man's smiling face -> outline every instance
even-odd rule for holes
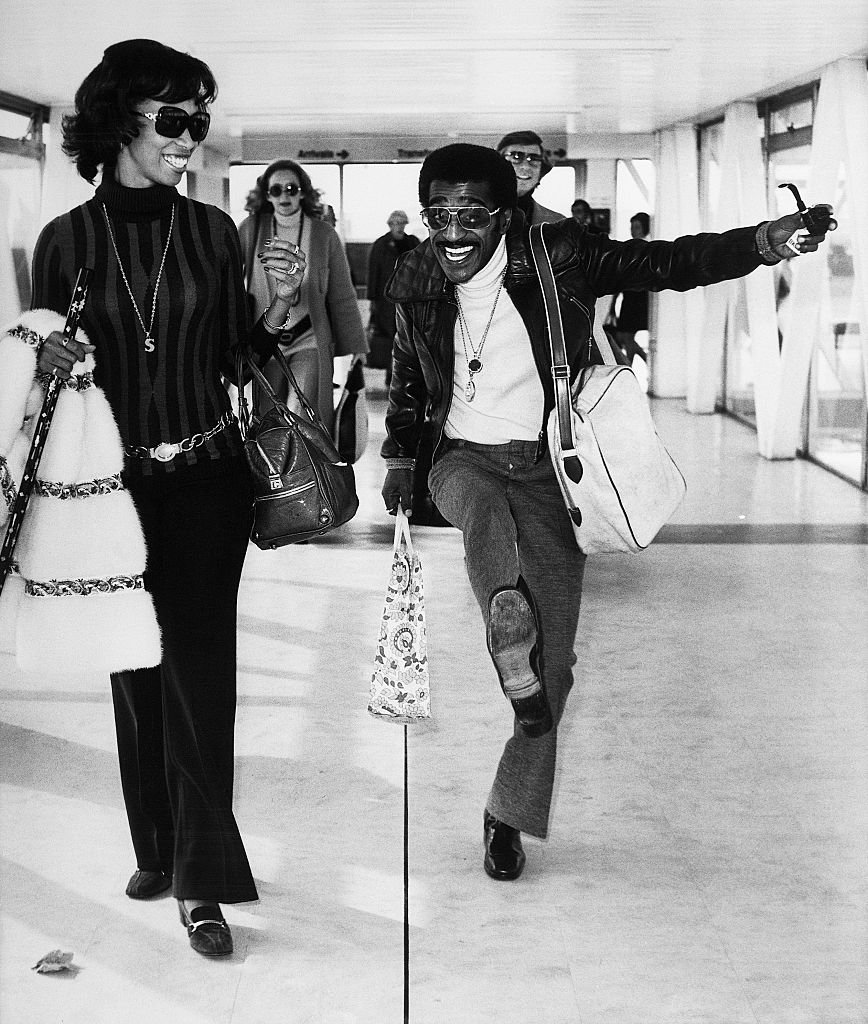
[[[481,227],[466,228],[460,224],[457,216],[451,216],[446,227],[438,228],[428,227],[429,236],[436,257],[448,280],[456,284],[465,283],[487,264],[496,250],[502,236],[508,230],[512,211],[501,211],[493,214],[488,223]],[[493,212],[496,206],[490,185],[481,181],[451,182],[435,179],[430,184],[428,206],[452,208],[482,207]]]

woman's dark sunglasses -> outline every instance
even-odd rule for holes
[[[269,187],[267,193],[269,197],[276,198],[280,198],[284,192],[293,197],[300,193],[301,189],[299,185],[295,183],[290,183],[282,185],[275,183]]]
[[[137,112],[142,116],[154,122],[156,133],[160,136],[173,139],[178,138],[187,130],[193,142],[201,142],[207,136],[210,125],[210,114],[204,111],[200,111],[190,114],[181,108],[170,106],[163,106],[156,112]]]

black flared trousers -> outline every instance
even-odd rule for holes
[[[129,487],[141,519],[148,550],[146,585],[153,598],[162,635],[163,655],[160,667],[112,674],[112,687],[122,786],[138,868],[172,873],[174,897],[230,903],[257,900],[257,892],[232,809],[236,691],[236,640],[237,594],[251,525],[252,493],[245,461],[232,459],[230,473],[207,479],[184,479],[183,471],[166,477],[129,481]]]

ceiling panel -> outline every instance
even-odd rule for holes
[[[157,0],[146,7],[138,0],[91,0],[86,7],[52,0],[1,1],[3,29],[0,45],[0,89],[47,103],[69,104],[77,85],[110,42],[137,36],[157,38],[204,58],[215,70],[221,93],[213,112],[215,138],[236,139],[245,132],[281,134],[304,131],[404,134],[409,137],[452,131],[495,135],[518,125],[535,127],[541,134],[643,132],[717,112],[726,103],[806,80],[839,55],[868,55],[868,2],[861,0],[639,0],[442,0],[433,8],[392,0],[284,0],[280,4],[229,0]]]

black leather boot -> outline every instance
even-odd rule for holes
[[[484,814],[484,844],[485,848],[484,869],[489,876],[496,880],[516,880],[523,871],[526,859],[522,845],[520,831],[496,819],[485,809]]]

